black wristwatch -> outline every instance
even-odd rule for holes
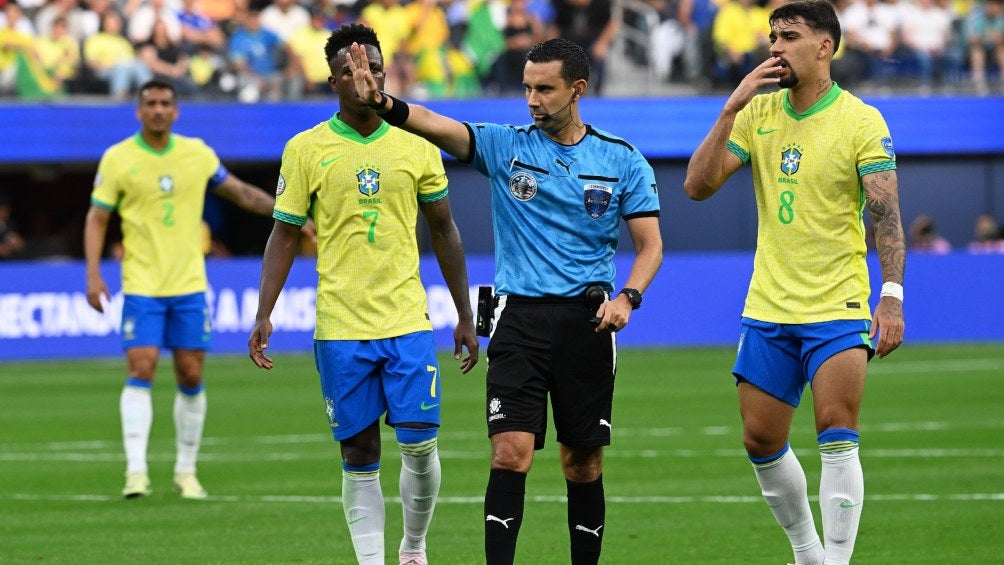
[[[631,304],[633,310],[637,310],[641,306],[642,300],[642,294],[637,289],[629,288],[623,288],[619,293],[627,296]]]

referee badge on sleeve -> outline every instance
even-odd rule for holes
[[[608,186],[600,184],[587,184],[583,187],[584,193],[584,205],[587,213],[593,219],[599,219],[607,210],[611,200],[612,192],[612,188]]]

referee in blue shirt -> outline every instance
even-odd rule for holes
[[[611,414],[616,362],[616,332],[625,328],[661,264],[663,248],[658,219],[660,207],[653,169],[639,152],[627,142],[581,121],[578,104],[588,87],[589,57],[578,45],[560,38],[538,44],[528,53],[522,80],[533,124],[519,126],[459,122],[418,105],[411,105],[378,90],[365,51],[354,45],[348,58],[359,95],[390,124],[425,138],[490,178],[496,247],[494,326],[488,348],[486,414],[492,447],[491,467],[485,498],[485,552],[488,565],[513,563],[524,507],[525,481],[536,449],[543,448],[549,394],[567,491],[572,564],[598,563],[605,523],[605,503],[602,480],[602,449],[610,443],[613,420]],[[614,256],[623,218],[637,253],[623,289],[615,289]]]

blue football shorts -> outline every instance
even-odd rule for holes
[[[143,346],[153,346],[178,349],[206,350],[211,348],[212,342],[211,316],[204,291],[185,295],[169,297],[153,297],[125,294],[122,312],[121,334],[124,349]]]
[[[839,352],[856,347],[867,347],[869,360],[874,355],[874,348],[868,337],[870,329],[870,320],[844,320],[804,324],[781,324],[765,322],[743,317],[737,356],[733,372],[737,383],[743,379],[773,396],[793,406],[798,406],[806,384],[811,382],[818,368],[828,359]]]
[[[440,426],[440,373],[432,331],[420,331],[397,337],[371,340],[314,340],[315,360],[318,371],[328,419],[335,439],[341,441],[352,437],[365,429],[386,412],[386,424],[392,427],[402,423],[418,422]]]

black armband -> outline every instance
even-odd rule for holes
[[[386,108],[387,99],[393,100],[393,104],[389,111],[385,113],[378,113],[384,121],[393,126],[399,126],[405,123],[409,116],[409,107],[406,102],[381,91],[384,100],[381,109]]]
[[[382,110],[386,108],[389,99],[389,95],[382,91],[379,91],[381,95],[380,101],[375,104],[367,104],[370,108],[376,111]]]

